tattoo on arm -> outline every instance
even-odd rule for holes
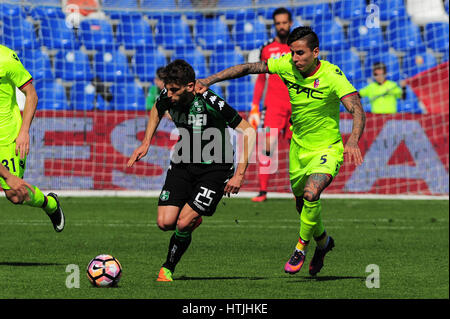
[[[358,141],[362,135],[365,125],[366,117],[358,95],[352,95],[342,100],[343,104],[347,110],[353,117],[353,126],[351,136],[354,137]]]
[[[249,74],[253,74],[268,73],[268,67],[266,62],[260,61],[261,62],[238,64],[240,65],[233,66],[226,69],[210,76],[206,79],[208,86],[221,81],[242,77]]]

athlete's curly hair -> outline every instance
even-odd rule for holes
[[[191,82],[195,82],[195,72],[191,65],[185,61],[180,59],[177,59],[167,65],[164,69],[161,75],[161,78],[165,84],[171,84],[186,85]]]
[[[301,39],[306,40],[307,44],[311,51],[315,49],[317,47],[319,47],[319,40],[317,34],[310,27],[306,26],[302,26],[294,29],[289,35],[287,40],[287,44],[289,45],[294,42]]]

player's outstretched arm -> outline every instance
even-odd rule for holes
[[[31,82],[24,87],[20,90],[26,95],[24,110],[23,113],[23,118],[21,127],[17,137],[15,141],[16,143],[16,155],[20,153],[20,158],[23,159],[29,152],[30,143],[29,130],[36,111],[38,101],[38,97],[35,88]]]
[[[242,77],[246,75],[253,74],[268,73],[269,71],[267,65],[267,63],[263,61],[252,63],[245,63],[230,67],[208,77],[204,79],[198,79],[196,82],[195,89],[196,93],[203,93],[212,85],[218,82],[237,78]]]
[[[344,148],[344,154],[347,154],[348,159],[351,164],[353,162],[357,165],[361,165],[363,161],[362,155],[358,145],[358,142],[363,133],[364,128],[366,119],[364,111],[359,98],[358,94],[354,94],[343,99],[342,102],[345,107],[349,113],[353,115],[353,126],[352,131]]]
[[[15,195],[20,203],[26,200],[29,200],[29,191],[27,190],[31,190],[34,194],[34,187],[22,179],[13,175],[1,164],[0,165],[0,177],[2,177],[11,189],[11,190],[15,191]]]
[[[243,135],[243,151],[240,157],[239,162],[234,175],[228,182],[224,190],[224,194],[229,197],[231,193],[232,194],[237,194],[239,191],[244,181],[244,176],[252,153],[255,147],[256,139],[256,131],[246,120],[242,119],[239,125],[234,129]]]
[[[141,145],[135,149],[129,160],[127,164],[128,167],[132,167],[136,161],[138,161],[147,154],[149,148],[154,134],[159,124],[160,120],[157,109],[155,104],[152,108],[150,112],[149,120],[147,125],[144,138]]]

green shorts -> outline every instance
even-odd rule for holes
[[[25,170],[26,162],[26,155],[24,159],[20,159],[20,154],[16,156],[15,151],[16,144],[14,143],[4,146],[0,146],[0,163],[9,170],[11,174],[18,177],[23,178]],[[10,189],[10,188],[2,177],[0,177],[0,187],[4,189]]]
[[[342,141],[337,142],[323,149],[313,151],[303,148],[292,140],[290,145],[289,158],[289,172],[291,187],[294,195],[298,197],[303,196],[305,184],[309,176],[314,173],[330,174],[334,178],[338,173],[343,161],[343,153],[344,149]]]

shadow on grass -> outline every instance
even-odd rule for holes
[[[43,266],[56,266],[63,265],[65,264],[55,263],[49,263],[31,262],[0,262],[0,266],[11,266],[24,267]]]
[[[365,281],[366,279],[366,277],[356,276],[306,276],[302,277],[295,278],[300,280],[295,280],[295,282],[302,281],[300,282],[309,281],[331,281],[342,280],[353,279],[357,279],[361,281]],[[294,277],[290,277],[293,278],[294,280]]]
[[[364,281],[366,280],[366,277],[354,276],[305,276],[301,277],[287,276],[277,277],[278,278],[291,279],[295,279],[291,282],[319,281],[327,281],[346,280],[350,279]],[[183,280],[187,281],[192,280],[259,280],[272,279],[267,277],[238,277],[234,276],[226,277],[193,277],[181,276],[174,279],[178,281]]]
[[[181,280],[187,280],[185,281],[192,280],[260,280],[267,279],[269,278],[261,277],[234,277],[236,276],[228,277],[191,277],[181,276],[177,278],[174,279],[178,281]]]

